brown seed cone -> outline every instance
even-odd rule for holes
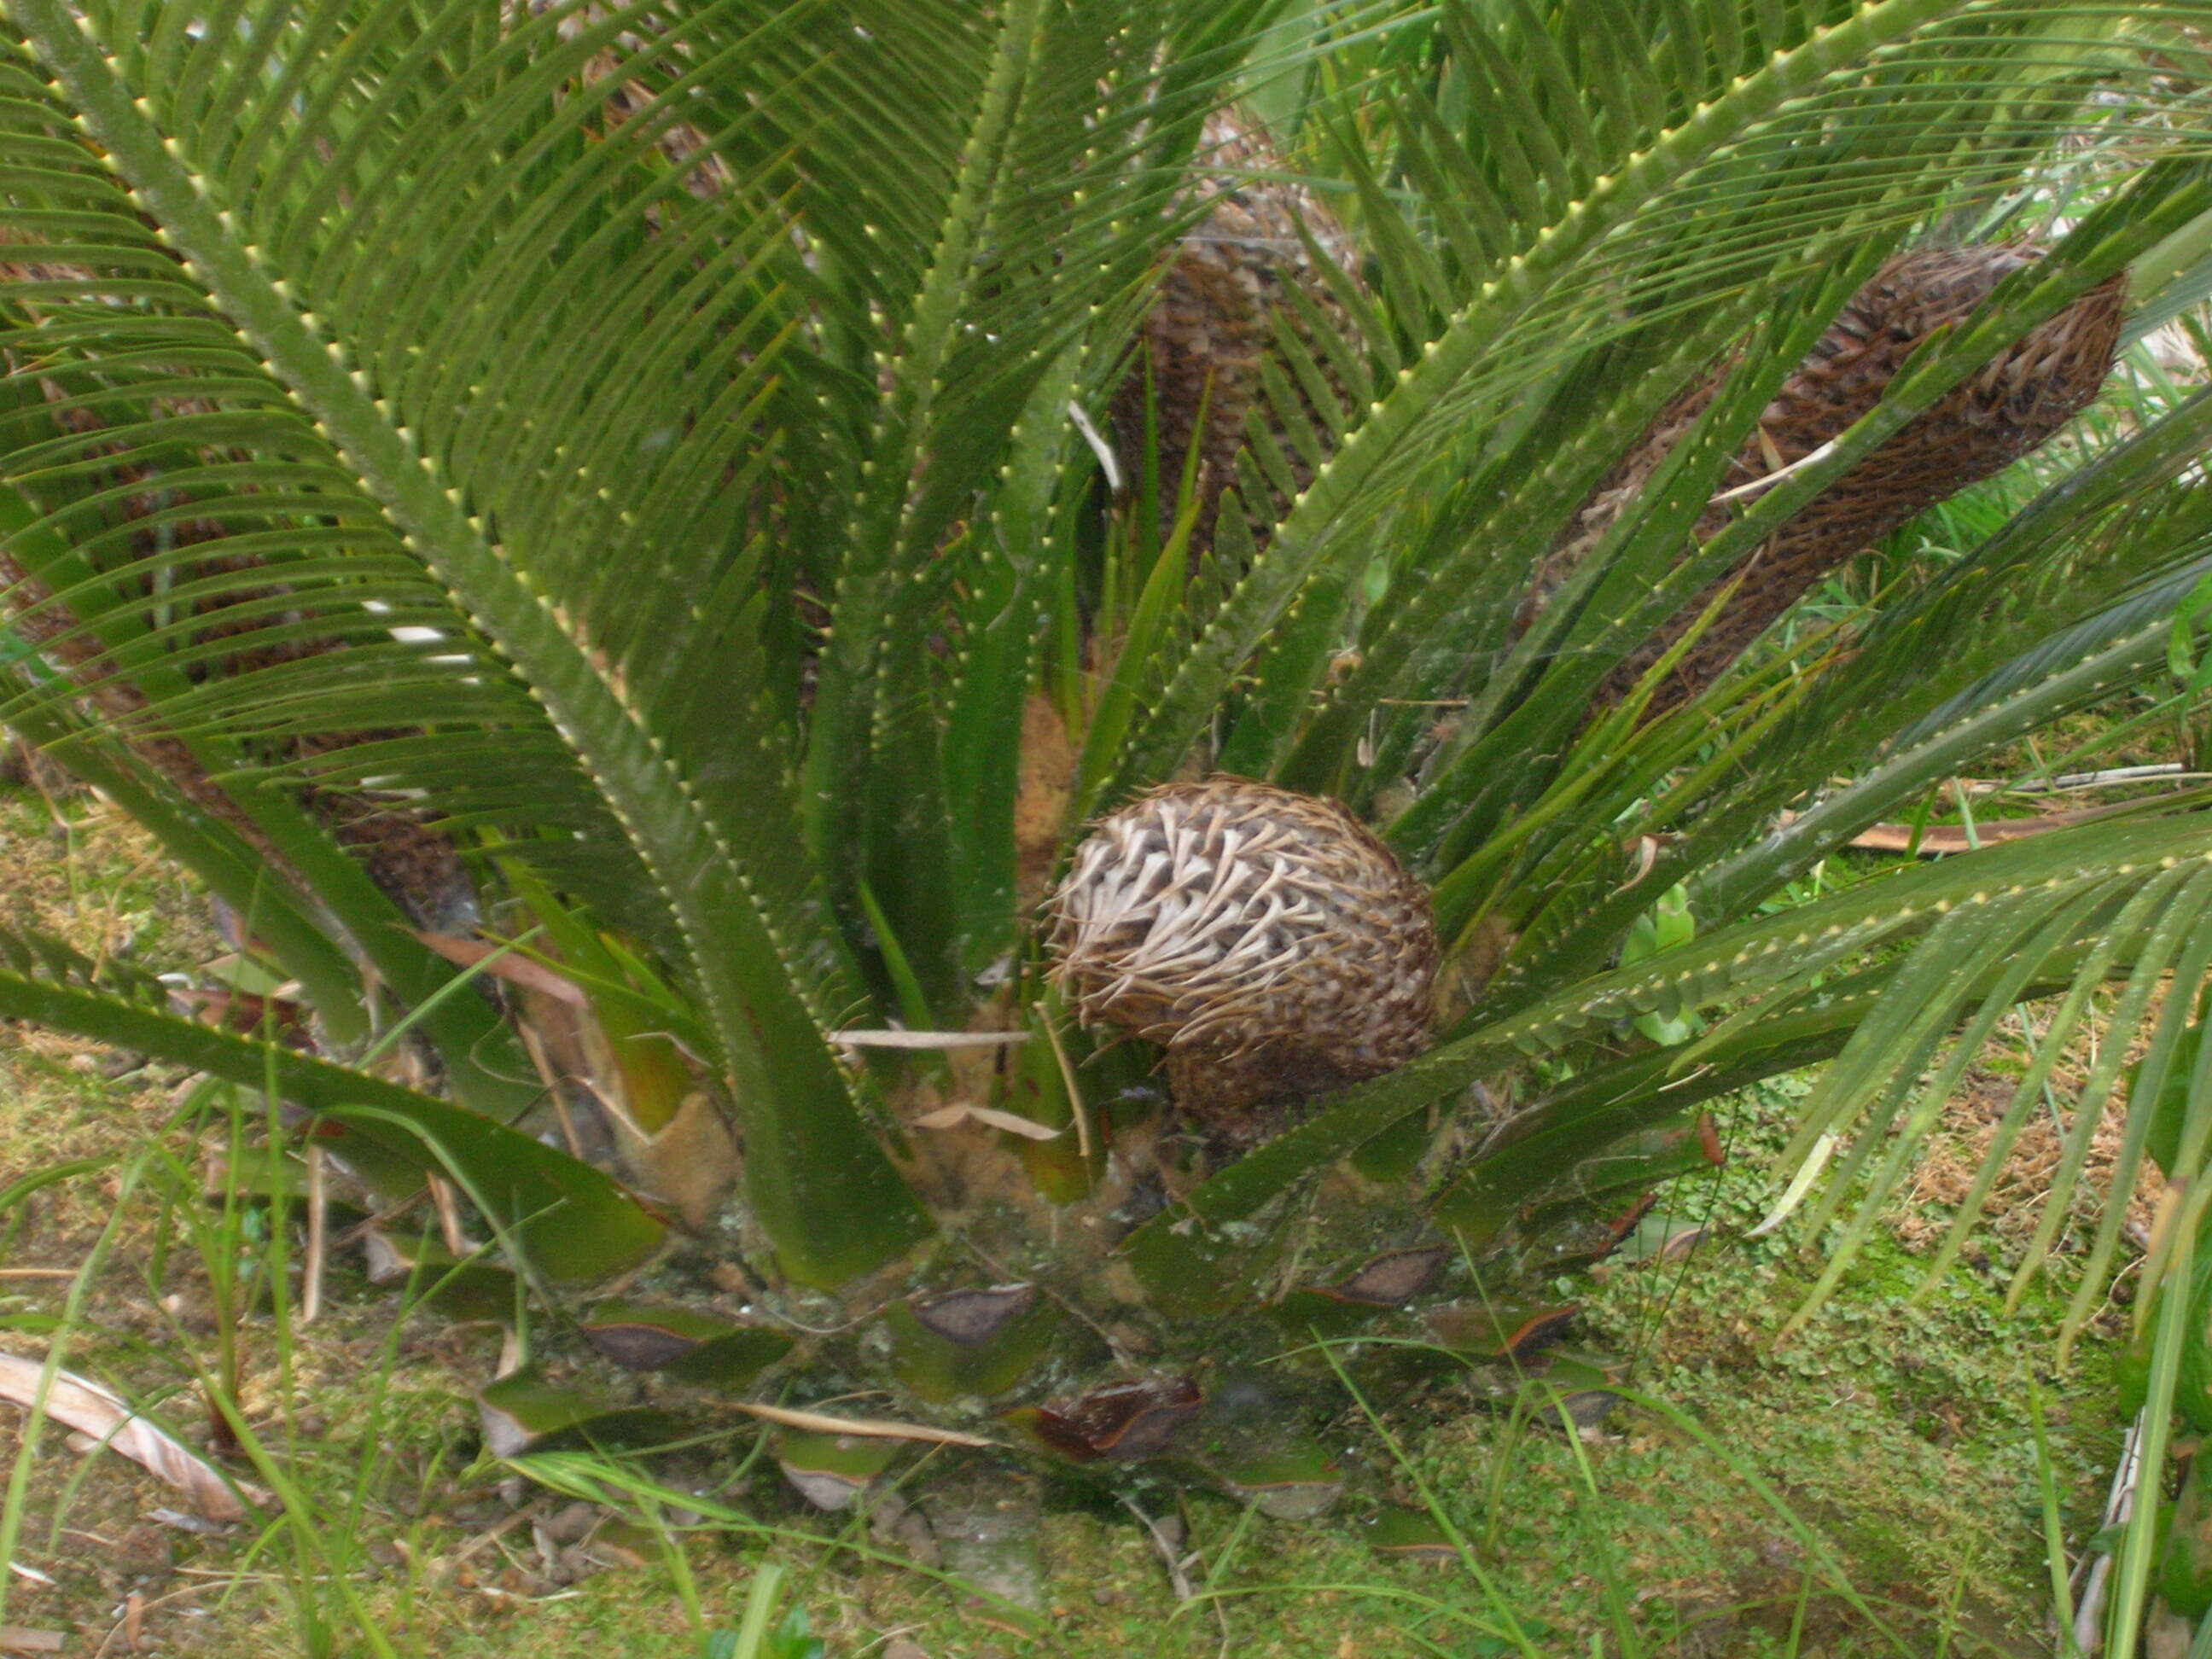
[[[2002,468],[2043,443],[2095,397],[2110,371],[2118,341],[2125,279],[2115,276],[2039,326],[1920,415],[1822,494],[1745,562],[1745,583],[1653,700],[1654,714],[1702,691],[1756,637],[1823,577],[1917,514]],[[2041,248],[2021,244],[1911,252],[1892,258],[1852,300],[1762,413],[1757,431],[1733,459],[1721,483],[1725,490],[1802,459],[1870,410],[1911,353],[1940,327],[1965,319],[2007,275],[2043,256]],[[1518,621],[1523,629],[1569,577],[1718,392],[1725,369],[1677,402],[1595,490],[1542,566]],[[1613,672],[1601,696],[1615,702],[1712,602],[1718,582]],[[1730,503],[1715,502],[1693,532],[1701,543],[1717,533],[1733,516]]]
[[[109,661],[76,618],[14,558],[0,554],[0,616],[82,689],[87,704],[123,735],[138,758],[239,836],[272,868],[304,887],[281,854],[186,745],[160,726],[144,694]],[[301,792],[305,805],[362,861],[373,880],[422,928],[466,932],[477,918],[474,886],[447,836],[404,805],[346,791],[309,784]],[[215,546],[233,533],[224,520],[172,520],[158,532],[138,531],[128,543],[132,557],[144,559],[183,547],[206,548],[190,568],[196,576],[269,571],[269,582],[197,600],[196,648],[235,640],[237,647],[225,659],[197,660],[182,671],[196,681],[213,675],[238,676],[343,649],[335,639],[270,641],[273,629],[304,620],[304,610],[270,611],[269,604],[287,595],[281,570],[256,554],[222,553]],[[121,498],[116,511],[125,526],[173,506],[173,486],[118,443],[100,446],[113,463],[112,483],[145,488]],[[24,283],[94,282],[88,269],[0,259],[0,289]],[[291,740],[279,747],[283,757],[299,759],[401,734],[381,729]],[[105,429],[101,418],[86,409],[55,408],[54,425],[81,438],[93,438]],[[172,400],[156,405],[169,414],[207,413],[216,406],[197,400]],[[58,405],[73,388],[49,378],[39,383],[48,401]],[[0,247],[21,242],[18,234],[0,225]]]
[[[425,821],[407,806],[365,794],[319,789],[310,796],[311,809],[364,866],[377,887],[420,927],[430,933],[470,935],[482,919],[475,884],[451,838],[434,821]]]
[[[1191,543],[1194,555],[1211,545],[1220,495],[1237,480],[1237,457],[1247,445],[1247,416],[1257,410],[1289,475],[1302,489],[1313,471],[1270,408],[1263,388],[1262,367],[1275,356],[1279,325],[1310,337],[1290,294],[1294,288],[1331,323],[1349,331],[1349,320],[1307,251],[1299,227],[1340,267],[1356,270],[1356,256],[1343,228],[1311,192],[1298,185],[1254,175],[1285,170],[1263,130],[1237,112],[1224,111],[1209,118],[1200,150],[1205,188],[1218,191],[1211,210],[1176,246],[1141,331],[1142,355],[1117,394],[1112,415],[1125,489],[1134,491],[1144,475],[1147,370],[1156,429],[1161,538],[1171,532],[1181,479],[1194,444],[1199,452],[1194,492],[1198,508]],[[1300,389],[1302,412],[1321,434],[1333,425]],[[1289,507],[1278,487],[1258,507],[1270,524]],[[1315,354],[1339,393],[1326,355]]]
[[[1112,1025],[1164,1046],[1176,1102],[1193,1114],[1216,1117],[1266,1100],[1302,1097],[1391,1071],[1428,1045],[1438,953],[1428,894],[1378,839],[1338,803],[1225,775],[1156,789],[1099,822],[1049,902],[1056,977],[1087,1024]]]

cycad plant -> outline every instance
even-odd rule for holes
[[[2066,434],[2124,332],[2188,314],[2212,283],[2212,7],[1936,0],[1538,0],[1507,4],[1234,0],[7,0],[0,140],[9,283],[0,301],[9,725],[143,822],[226,907],[239,950],[195,996],[11,933],[0,1013],[78,1030],[282,1098],[297,1150],[349,1170],[386,1214],[380,1260],[476,1300],[689,1386],[781,1397],[793,1469],[833,1480],[881,1466],[802,1408],[860,1380],[897,1390],[899,1423],[1105,1465],[1164,1459],[1297,1506],[1334,1480],[1303,1437],[1337,1364],[1315,1334],[1497,1354],[1547,1327],[1517,1287],[1599,1242],[1636,1190],[1700,1158],[1699,1103],[1824,1060],[1790,1166],[1820,1215],[1893,1182],[1966,1058],[2022,999],[2059,999],[2008,1123],[2039,1108],[2050,1060],[2092,1015],[2152,1030],[2137,1095],[2165,1083],[2212,956],[2212,832],[2194,794],[1809,896],[1806,878],[1856,834],[2110,693],[2175,666],[2191,700],[2212,511],[2197,466],[2212,401],[2173,400],[2106,441]],[[2058,480],[1924,585],[1790,653],[1757,639],[1803,587],[1908,515],[2052,437]],[[598,1420],[529,1371],[487,1396],[504,1446]],[[2128,1049],[2113,1038],[2075,1103],[2068,1186]],[[2203,1165],[2212,1096],[2196,1064],[2169,1170]],[[428,1170],[459,1194],[441,1239],[404,1207]],[[2117,1247],[2117,1212],[2088,1253],[2077,1324]],[[1190,1002],[1212,974],[1246,1006]]]

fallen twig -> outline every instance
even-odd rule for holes
[[[831,1034],[832,1042],[844,1047],[926,1050],[941,1050],[1011,1046],[1027,1042],[1030,1035],[1026,1030],[959,1032],[856,1028],[838,1030]]]
[[[1174,1595],[1179,1602],[1188,1602],[1195,1598],[1195,1592],[1173,1545],[1159,1525],[1129,1496],[1123,1494],[1120,1500],[1142,1523],[1166,1566]]]
[[[811,1432],[875,1438],[885,1438],[981,1448],[991,1448],[1000,1443],[983,1437],[927,1425],[873,1419],[848,1419],[823,1413],[751,1402],[731,1401],[736,1409],[766,1421]]]
[[[313,1322],[320,1312],[327,1248],[327,1200],[325,1155],[321,1147],[311,1142],[305,1153],[307,1192],[307,1236],[302,1270],[303,1285],[297,1323],[302,1327]]]
[[[2084,1557],[2075,1571],[2074,1578],[2078,1582],[2086,1568],[2087,1577],[2078,1601],[2072,1635],[2073,1648],[2083,1656],[2094,1655],[2102,1646],[2102,1613],[2115,1558],[2108,1552],[2100,1552]],[[2109,1489],[2100,1532],[2124,1523],[2130,1518],[2142,1474],[2142,1445],[2146,1425],[2145,1413],[2139,1412],[2127,1433],[2120,1459]]]

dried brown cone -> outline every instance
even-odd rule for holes
[[[451,836],[434,820],[423,818],[410,804],[364,793],[313,788],[307,798],[311,811],[362,865],[372,880],[417,927],[434,933],[471,935],[483,918],[475,883]]]
[[[240,837],[271,868],[307,889],[266,836],[185,744],[160,725],[145,695],[106,659],[81,621],[11,556],[0,554],[0,617],[81,689],[88,709],[124,738],[137,758]],[[137,529],[127,542],[131,557],[149,561],[181,548],[207,548],[191,568],[193,574],[270,573],[265,586],[233,587],[193,602],[201,625],[191,637],[196,652],[232,641],[236,647],[219,660],[201,656],[183,671],[192,678],[246,675],[344,648],[337,640],[270,637],[307,618],[306,609],[270,610],[289,593],[279,570],[257,554],[216,551],[233,532],[221,517],[170,520],[157,531]],[[376,884],[420,926],[436,931],[468,931],[477,919],[474,884],[448,836],[404,803],[312,783],[302,787],[301,801],[359,859]],[[97,447],[113,464],[109,483],[143,489],[121,496],[114,510],[126,526],[176,505],[177,491],[117,442]],[[21,283],[97,285],[94,273],[83,267],[0,258],[0,295]],[[95,441],[106,428],[99,415],[65,404],[73,386],[43,376],[38,383],[57,429]],[[380,729],[292,740],[278,745],[275,758],[295,760],[403,734]],[[217,406],[196,400],[162,400],[155,406],[168,415],[204,414]],[[0,249],[21,243],[18,234],[0,225]],[[40,301],[15,300],[34,315]]]
[[[1429,895],[1373,834],[1338,803],[1225,775],[1159,787],[1099,822],[1049,902],[1056,977],[1086,1024],[1109,1025],[1165,1046],[1174,1097],[1186,1111],[1216,1117],[1261,1102],[1304,1097],[1395,1069],[1429,1044],[1438,956]]]
[[[2110,371],[2118,342],[2125,278],[2115,276],[2039,326],[1938,401],[1844,476],[1744,562],[1744,583],[1653,700],[1653,712],[1677,705],[1704,689],[1754,639],[1825,576],[1917,514],[2036,449],[2097,395]],[[2043,256],[2040,247],[2017,244],[1910,252],[1891,259],[1854,297],[1762,413],[1757,431],[1730,461],[1720,494],[1803,459],[1871,410],[1911,353],[1940,328],[1966,319],[2006,276]],[[1519,620],[1524,629],[1585,557],[1713,398],[1726,375],[1722,370],[1677,403],[1591,495],[1567,534],[1546,560]],[[1718,582],[1613,672],[1602,697],[1616,702],[1716,598]],[[1717,499],[1696,525],[1697,540],[1709,540],[1731,520],[1731,504]]]
[[[1210,547],[1222,493],[1238,480],[1238,455],[1246,448],[1248,416],[1258,412],[1280,468],[1300,489],[1311,481],[1312,468],[1267,400],[1263,367],[1279,356],[1276,330],[1282,325],[1309,339],[1308,326],[1290,296],[1294,289],[1333,325],[1349,332],[1347,316],[1310,253],[1300,228],[1341,269],[1357,268],[1351,241],[1337,220],[1311,192],[1297,185],[1258,176],[1285,170],[1264,131],[1237,111],[1223,111],[1209,118],[1200,147],[1203,187],[1216,191],[1210,212],[1176,244],[1141,330],[1139,358],[1117,394],[1112,415],[1125,487],[1133,490],[1144,475],[1148,384],[1154,424],[1162,539],[1172,530],[1180,483],[1194,445],[1198,453],[1194,492],[1197,512],[1190,544],[1194,552]],[[1301,415],[1322,438],[1336,423],[1312,405],[1300,386]],[[1256,518],[1272,524],[1290,505],[1276,485]],[[1338,392],[1326,354],[1315,356]]]

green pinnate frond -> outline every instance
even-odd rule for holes
[[[753,1175],[764,1209],[779,1213],[796,1271],[838,1276],[853,1259],[913,1237],[915,1212],[859,1122],[842,1074],[822,1040],[823,968],[835,971],[835,939],[815,911],[792,842],[760,810],[784,781],[766,732],[751,747],[753,771],[714,770],[647,729],[562,591],[558,538],[546,550],[511,546],[443,473],[434,444],[445,429],[410,424],[407,384],[382,368],[343,367],[319,331],[350,320],[351,289],[335,272],[278,276],[266,243],[240,243],[210,197],[243,183],[217,165],[194,173],[144,113],[74,23],[55,11],[22,19],[100,129],[107,153],[233,320],[298,421],[311,422],[478,634],[523,676],[578,764],[592,775],[676,919],[754,1135]],[[866,1240],[793,1196],[800,1182],[780,1168],[779,1151],[821,1168],[819,1179],[869,1192],[884,1224]],[[465,122],[447,171],[429,170],[419,209],[447,199],[437,194],[495,152]],[[393,163],[410,162],[426,127],[395,137]],[[693,615],[688,632],[721,643],[724,620]],[[375,329],[364,329],[356,361],[374,365],[383,353]],[[409,309],[388,295],[377,313],[388,328]],[[480,118],[497,126],[510,106],[493,94]],[[578,188],[599,178],[587,159],[565,175]],[[659,270],[665,253],[649,242],[631,257]],[[549,368],[558,343],[538,339],[538,362]]]
[[[244,1036],[171,1013],[169,987],[128,964],[91,962],[58,940],[25,931],[0,931],[0,1015],[62,1027],[210,1074],[246,1090],[271,1089],[279,1099],[344,1131],[362,1135],[401,1163],[457,1181],[521,1261],[553,1279],[593,1279],[640,1261],[659,1241],[662,1225],[603,1174],[489,1119],[372,1075],[313,1059],[275,1039]]]

